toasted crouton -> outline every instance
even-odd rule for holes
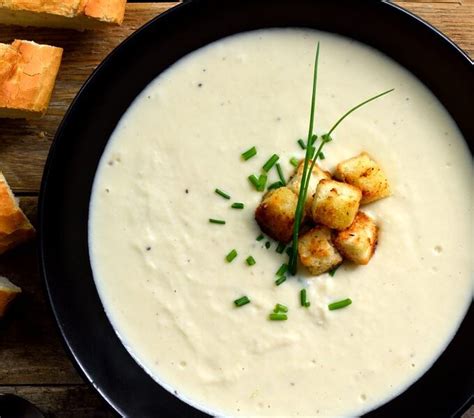
[[[323,179],[331,179],[330,173],[321,169],[317,164],[315,164],[311,173],[309,182],[308,187],[305,205],[306,212],[309,216],[311,212],[311,206],[313,199],[314,194],[316,190],[318,183]],[[299,195],[302,177],[303,176],[304,160],[302,160],[299,164],[295,173],[289,181],[288,186],[295,194]],[[313,164],[311,160],[309,160],[309,164]]]
[[[362,192],[362,197],[361,204],[366,204],[383,198],[389,196],[391,192],[388,180],[384,172],[381,168],[367,153],[363,152],[360,155],[344,161],[338,164],[336,168],[335,177],[339,180],[343,181],[359,188]]]
[[[338,233],[334,241],[337,248],[343,256],[357,264],[367,264],[370,260],[374,252],[377,243],[378,229],[374,221],[362,212],[358,212],[352,225],[348,228]]]
[[[298,244],[298,251],[301,263],[308,268],[311,274],[318,275],[336,267],[342,263],[343,259],[331,241],[331,230],[325,226],[321,225],[318,225],[299,237]]]
[[[351,185],[333,180],[321,180],[317,187],[312,206],[311,214],[314,222],[323,224],[331,228],[339,230],[345,229],[351,225],[357,213],[362,194],[359,189]]]
[[[257,208],[255,214],[255,218],[263,232],[267,234],[275,240],[285,243],[289,242],[292,236],[295,218],[295,214],[298,198],[296,194],[287,187],[281,187],[267,193],[260,204]]]
[[[5,277],[0,276],[0,319],[4,314],[8,306],[19,293],[21,293],[21,288],[20,288],[12,283]]]

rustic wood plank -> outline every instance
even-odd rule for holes
[[[43,387],[33,386],[10,386],[0,387],[0,390],[4,393],[12,393],[28,400],[38,407],[48,418],[111,418],[116,416],[108,407],[96,392],[85,385],[76,385],[58,386],[52,385]]]

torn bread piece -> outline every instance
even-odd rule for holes
[[[0,319],[4,315],[9,305],[14,299],[17,295],[21,293],[21,288],[15,285],[9,281],[6,277],[0,276]]]
[[[306,213],[309,217],[311,212],[311,207],[316,189],[320,181],[324,179],[331,179],[330,173],[321,169],[317,164],[315,164],[311,173],[306,196],[305,207]],[[296,194],[299,195],[303,173],[304,165],[304,159],[299,164],[295,173],[289,181],[287,186]],[[308,160],[308,171],[312,163],[312,160]]]
[[[15,198],[2,173],[0,171],[0,254],[35,236],[35,230],[26,216],[18,205],[17,199]]]
[[[357,213],[362,195],[361,191],[357,188],[348,184],[332,180],[323,180],[318,183],[311,210],[313,221],[327,226],[330,228],[340,230],[347,228],[351,225]]]
[[[125,11],[126,0],[0,0],[0,23],[13,25],[66,28],[81,30],[102,28],[111,25],[119,25],[123,22]]]
[[[255,218],[262,231],[274,239],[283,243],[287,243],[291,240],[292,236],[295,219],[295,214],[298,198],[294,192],[287,187],[281,187],[267,193],[260,204],[257,208],[255,214]]]
[[[344,161],[337,165],[335,173],[335,178],[359,188],[362,192],[361,204],[365,204],[390,196],[391,192],[388,180],[384,172],[381,168],[366,152],[363,152],[357,156]]]
[[[37,118],[42,116],[47,110],[54,86],[56,78],[60,65],[63,49],[47,45],[41,45],[34,42],[20,40],[16,40],[11,44],[0,44],[0,118]]]
[[[372,219],[362,212],[358,212],[352,225],[348,228],[338,233],[334,240],[334,244],[343,256],[354,263],[364,265],[368,263],[373,255],[376,247],[378,236],[378,227]]]
[[[343,259],[332,242],[332,232],[327,226],[319,225],[300,235],[298,242],[298,252],[301,263],[308,268],[311,274],[315,275],[319,275],[336,267],[342,263]]]

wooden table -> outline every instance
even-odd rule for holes
[[[24,292],[0,324],[0,392],[13,392],[30,400],[52,417],[108,417],[113,415],[99,395],[82,380],[66,355],[47,303],[38,270],[34,241],[0,257],[0,275],[4,275],[23,288]],[[61,30],[0,27],[0,42],[10,42],[13,38],[35,40],[64,48],[64,57],[50,107],[46,116],[38,121],[0,120],[0,167],[16,194],[21,197],[21,205],[32,221],[36,223],[36,207],[43,166],[56,130],[68,106],[85,80],[106,55],[122,40],[150,19],[175,5],[177,3],[137,3],[127,5],[126,19],[122,27],[95,32],[81,33]],[[474,53],[474,0],[419,0],[396,2],[433,24],[452,39],[472,57]],[[465,416],[474,417],[474,407]]]

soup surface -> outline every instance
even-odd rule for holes
[[[128,351],[158,382],[192,404],[211,413],[226,415],[310,415],[333,416],[361,414],[396,396],[428,369],[452,338],[472,298],[471,234],[472,161],[464,140],[448,113],[422,83],[392,60],[365,45],[327,33],[294,29],[276,29],[245,33],[216,42],[183,58],[152,82],[133,103],[116,128],[102,158],[95,182],[91,203],[89,232],[94,278],[107,314]],[[339,126],[320,166],[331,171],[338,162],[367,150],[387,172],[394,195],[363,208],[380,226],[379,246],[368,266],[343,265],[332,278],[328,273],[311,279],[301,266],[298,275],[275,287],[275,273],[287,257],[276,252],[276,242],[268,250],[253,217],[262,196],[247,180],[276,152],[287,176],[294,171],[288,159],[304,156],[296,141],[307,134],[314,54],[317,41],[322,42],[316,115],[316,133],[324,133],[351,106],[379,92],[395,87],[395,91],[361,109]],[[278,302],[289,307],[287,322],[268,321],[268,315]],[[350,297],[354,303],[345,309],[328,311],[328,303]],[[311,308],[300,307],[299,290],[306,286]],[[254,145],[258,155],[245,162],[239,155]],[[245,294],[252,302],[238,309],[232,302]],[[225,255],[234,248],[239,254],[232,263],[226,262]],[[228,201],[213,192],[218,187],[232,196]],[[209,224],[208,218],[226,219],[226,225]],[[244,210],[230,209],[232,202],[244,202]],[[244,260],[251,254],[257,263],[249,267]],[[276,170],[271,170],[269,182],[277,181]]]

